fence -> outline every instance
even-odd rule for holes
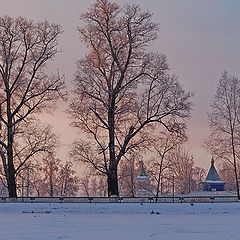
[[[0,197],[0,203],[155,203],[153,202],[162,203],[200,203],[213,202],[211,203],[218,202],[235,202],[239,201],[237,196],[191,196],[177,195],[175,196],[162,196],[157,199],[154,197],[109,197],[111,198],[105,197],[20,197],[14,198],[4,197]]]

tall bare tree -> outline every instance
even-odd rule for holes
[[[153,129],[158,126],[162,126],[171,131],[184,131],[185,127],[184,119],[189,118],[191,105],[191,92],[185,92],[175,76],[168,73],[168,66],[165,55],[149,53],[146,47],[157,38],[158,25],[152,22],[152,14],[147,11],[142,11],[137,5],[127,5],[123,7],[105,0],[97,0],[88,11],[80,16],[86,25],[78,29],[82,40],[90,50],[89,54],[78,61],[74,83],[75,89],[75,97],[70,106],[72,125],[85,132],[89,141],[84,138],[75,142],[72,151],[72,155],[76,159],[91,164],[100,172],[107,175],[108,189],[108,195],[119,195],[117,176],[118,165],[122,158],[128,151],[140,146],[145,140],[145,136]]]
[[[5,16],[0,18],[0,111],[1,109],[0,118],[1,125],[6,131],[6,141],[1,135],[0,146],[0,151],[4,168],[10,198],[11,197],[16,197],[16,181],[15,177],[16,171],[14,164],[14,149],[15,139],[19,126],[31,116],[44,111],[54,108],[56,101],[60,96],[63,97],[64,79],[58,74],[46,75],[46,64],[53,59],[59,51],[58,48],[59,37],[62,31],[59,25],[42,22],[34,23],[21,17],[15,18]]]
[[[236,188],[238,199],[240,199],[239,190],[238,176],[240,149],[240,80],[236,77],[231,75],[225,71],[221,76],[218,84],[216,93],[211,105],[211,110],[208,115],[209,115],[209,125],[211,130],[211,134],[205,142],[205,146],[209,149],[213,156],[214,156],[218,159],[229,162],[232,166],[234,170]]]

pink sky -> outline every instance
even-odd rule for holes
[[[239,28],[240,16],[239,12],[240,6],[240,1],[234,0],[225,1],[223,0],[203,0],[199,1],[195,0],[134,0],[130,1],[122,0],[115,0],[118,4],[129,3],[138,3],[142,9],[149,9],[154,15],[154,20],[160,23],[159,39],[151,46],[151,50],[166,53],[172,73],[178,75],[181,82],[185,87],[186,90],[190,90],[194,92],[195,96],[193,100],[195,105],[192,113],[192,117],[188,124],[189,132],[189,150],[193,155],[197,165],[208,168],[211,156],[207,153],[201,147],[204,138],[206,138],[209,132],[207,120],[207,112],[209,109],[210,102],[215,93],[216,87],[221,71],[226,70],[240,78],[240,69],[239,65],[240,61],[240,33]],[[76,27],[80,24],[79,17],[80,13],[86,10],[94,0],[44,0],[40,1],[32,0],[1,0],[0,15],[23,16],[35,21],[40,20],[45,20],[61,24],[64,30],[60,44],[63,51],[49,67],[49,71],[55,72],[58,68],[60,72],[65,73],[67,86],[70,90],[75,66],[75,61],[86,53],[86,49],[79,41]],[[60,107],[53,116],[45,116],[45,120],[55,125],[56,132],[61,133],[61,137],[64,144],[70,144],[76,134],[68,126],[68,121],[64,110],[67,104],[60,104]],[[60,156],[64,161],[67,157],[67,152],[69,148],[67,146],[62,148]]]

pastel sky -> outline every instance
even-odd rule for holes
[[[209,133],[207,118],[207,112],[209,109],[210,103],[215,93],[217,83],[221,72],[226,70],[240,78],[240,0],[234,0],[151,0],[115,0],[118,4],[129,3],[139,4],[142,9],[147,9],[154,14],[153,19],[160,24],[159,39],[151,46],[151,50],[165,53],[168,59],[172,73],[175,73],[179,78],[185,89],[193,91],[195,95],[193,100],[195,105],[192,113],[192,117],[188,124],[189,140],[190,144],[189,149],[193,155],[197,164],[207,169],[211,156],[207,153],[201,147],[203,140]],[[75,67],[76,60],[85,54],[86,50],[79,40],[76,28],[82,23],[79,20],[79,14],[87,10],[93,0],[43,0],[39,1],[35,0],[0,0],[0,15],[23,16],[34,21],[45,20],[61,24],[64,31],[60,44],[63,51],[49,67],[49,71],[55,72],[58,68],[60,72],[65,73],[67,86],[70,90]],[[70,144],[74,137],[74,133],[68,126],[68,121],[63,109],[68,105],[60,103],[60,107],[53,116],[45,116],[46,120],[55,125],[55,130],[61,134],[62,141],[66,144]],[[68,148],[66,145],[61,153],[63,159],[67,157],[66,153]]]

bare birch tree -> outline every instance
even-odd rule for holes
[[[210,150],[213,156],[219,160],[226,161],[231,164],[234,170],[236,188],[238,199],[240,199],[239,191],[238,174],[239,165],[240,147],[240,80],[225,71],[221,76],[218,84],[216,93],[211,105],[211,110],[208,115],[209,115],[209,125],[211,130],[211,134],[205,142],[205,147]]]
[[[158,25],[152,22],[152,14],[147,11],[142,11],[137,5],[127,5],[123,7],[105,0],[97,0],[88,11],[80,16],[86,25],[78,29],[82,40],[89,49],[89,54],[78,61],[74,83],[75,89],[75,96],[70,106],[72,125],[84,132],[89,140],[83,138],[75,142],[71,153],[74,159],[93,165],[95,169],[107,175],[108,189],[108,196],[119,195],[117,170],[119,162],[126,153],[142,144],[145,140],[144,136],[157,126],[165,127],[170,131],[184,131],[185,127],[184,119],[190,117],[191,101],[191,92],[185,92],[176,77],[168,73],[168,64],[165,56],[161,54],[155,54],[147,52],[147,46],[157,38]]]
[[[63,77],[56,74],[46,75],[46,64],[53,59],[59,51],[58,48],[59,37],[62,31],[59,25],[42,22],[34,23],[21,17],[15,18],[5,16],[0,18],[0,111],[0,120],[2,128],[6,129],[6,142],[1,135],[0,144],[0,151],[10,197],[17,197],[15,176],[16,172],[14,161],[14,154],[15,134],[17,134],[18,127],[31,116],[54,108],[56,101],[59,97],[63,97],[64,82]]]

